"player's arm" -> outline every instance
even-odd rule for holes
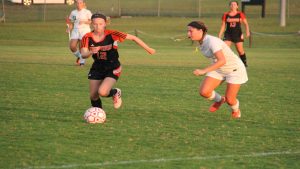
[[[80,50],[81,55],[83,59],[85,59],[91,56],[94,52],[91,50],[88,49],[90,48],[82,47]]]
[[[215,56],[217,60],[218,61],[213,64],[203,69],[197,69],[193,71],[194,75],[198,76],[206,74],[206,73],[217,69],[224,65],[226,62],[225,57],[222,51],[223,50],[219,50],[213,54],[215,55]]]
[[[248,23],[246,18],[245,18],[243,19],[242,20],[242,21],[245,27],[246,32],[246,36],[249,37],[250,35],[250,31]]]
[[[222,36],[225,31],[225,27],[226,25],[225,21],[222,21],[221,27],[219,33],[218,37],[221,39],[222,39]]]
[[[71,32],[71,31],[73,28],[73,24],[71,18],[70,20],[71,16],[67,16],[66,19],[67,30],[66,31],[67,33]]]
[[[139,38],[133,35],[129,34],[128,33],[125,39],[134,41],[136,43],[143,48],[150,54],[154,54],[156,52],[155,49],[151,48],[144,42]]]

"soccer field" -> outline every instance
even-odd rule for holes
[[[191,18],[172,18],[138,17],[127,19],[113,19],[109,29],[115,29],[133,34],[137,31],[139,37],[157,50],[157,54],[151,56],[132,42],[126,41],[119,45],[120,59],[123,65],[123,71],[117,87],[122,89],[123,107],[118,110],[114,110],[111,99],[103,99],[104,110],[107,114],[107,123],[94,125],[85,123],[82,118],[85,110],[90,107],[87,75],[92,59],[83,67],[74,66],[75,57],[69,52],[64,23],[55,22],[43,23],[8,23],[0,26],[0,110],[1,122],[0,147],[1,151],[0,168],[6,169],[15,168],[48,168],[121,169],[138,168],[151,169],[155,168],[168,169],[180,168],[187,169],[228,168],[298,168],[300,164],[300,121],[299,108],[300,36],[296,34],[300,22],[298,18],[290,19],[295,24],[280,29],[277,18],[261,19],[249,19],[252,30],[264,33],[264,35],[254,35],[252,48],[248,48],[248,40],[245,45],[249,63],[248,71],[249,81],[240,89],[239,98],[241,104],[242,118],[238,120],[231,119],[229,107],[225,105],[216,113],[208,113],[210,103],[198,95],[198,86],[203,77],[195,77],[192,73],[193,69],[203,67],[209,63],[186,38],[186,24],[195,19]],[[216,35],[220,25],[220,18],[207,18],[203,20],[208,24],[210,34]],[[225,84],[216,90],[224,95]]]

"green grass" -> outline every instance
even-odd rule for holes
[[[8,23],[0,26],[0,115],[1,119],[0,146],[1,151],[0,168],[6,169],[15,168],[100,168],[111,169],[142,168],[146,169],[159,168],[187,168],[191,169],[224,168],[296,168],[300,165],[299,158],[300,145],[299,84],[300,61],[299,56],[300,49],[299,36],[273,36],[269,37],[254,35],[253,48],[246,48],[250,67],[248,68],[249,82],[242,86],[239,96],[241,104],[242,116],[241,120],[231,120],[228,106],[223,106],[219,112],[213,114],[206,111],[211,103],[198,96],[198,86],[203,77],[194,77],[191,72],[196,68],[203,67],[209,63],[201,54],[195,53],[190,41],[186,40],[175,42],[169,38],[179,35],[184,38],[186,31],[186,24],[195,18],[142,18],[113,19],[109,28],[132,33],[135,28],[148,34],[138,34],[145,42],[157,49],[157,55],[151,56],[131,42],[120,43],[120,59],[123,64],[123,73],[116,86],[123,90],[123,107],[119,110],[114,110],[111,99],[103,99],[104,108],[107,113],[107,123],[95,125],[86,124],[82,119],[83,112],[90,107],[87,74],[92,61],[88,60],[87,65],[81,68],[73,65],[74,59],[67,47],[67,37],[64,31],[64,24],[59,22],[41,23]],[[289,25],[282,30],[274,17],[265,20],[249,18],[252,28],[258,32],[284,34],[298,31],[299,24]],[[210,34],[216,34],[220,24],[218,18],[203,18],[209,26]],[[217,91],[224,93],[225,86],[223,84]],[[294,18],[296,24],[300,19]]]

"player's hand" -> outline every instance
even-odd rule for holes
[[[206,74],[206,72],[204,70],[200,69],[195,69],[193,72],[194,75],[196,76],[200,76]]]
[[[246,32],[246,37],[249,38],[250,36],[250,32]]]
[[[152,48],[149,48],[147,51],[148,53],[152,55],[156,53],[156,50]]]
[[[70,33],[71,29],[70,31],[69,26],[66,30],[66,33]]]
[[[92,53],[94,54],[98,53],[98,52],[100,49],[100,47],[91,47],[89,48]]]

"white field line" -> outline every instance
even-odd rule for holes
[[[138,160],[118,161],[112,161],[96,163],[78,164],[70,164],[51,166],[34,166],[26,168],[21,168],[24,169],[57,169],[70,168],[91,167],[98,167],[105,166],[133,164],[146,163],[159,163],[177,161],[189,161],[193,160],[197,161],[208,160],[216,159],[237,158],[245,158],[262,157],[280,155],[289,155],[300,154],[300,151],[293,152],[289,151],[285,151],[281,152],[269,152],[253,153],[241,155],[225,155],[205,156],[186,157],[172,158],[162,158],[158,159]]]

